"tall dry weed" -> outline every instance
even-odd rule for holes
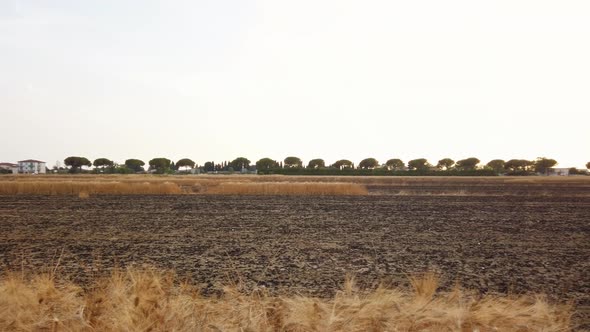
[[[108,278],[97,281],[87,289],[43,275],[25,278],[21,275],[9,274],[0,279],[0,331],[20,331],[76,331],[336,331],[566,331],[571,329],[571,307],[551,303],[541,296],[490,296],[480,297],[459,289],[448,292],[436,292],[438,279],[433,274],[411,279],[413,290],[381,288],[373,290],[360,290],[350,278],[331,300],[301,296],[273,296],[263,289],[247,293],[235,287],[225,287],[223,295],[216,297],[204,297],[191,285],[177,282],[172,273],[151,269],[130,269],[125,271],[116,271]]]

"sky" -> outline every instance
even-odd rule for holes
[[[254,162],[266,156],[279,161],[294,155],[306,161],[321,157],[328,165],[341,158],[357,162],[370,156],[378,160],[427,158],[433,164],[446,156],[456,160],[475,156],[485,163],[492,159],[531,159],[544,156],[558,160],[558,166],[584,168],[590,157],[590,1],[509,0],[505,1],[397,1],[297,0],[241,1],[0,0],[0,163],[36,158],[47,162],[49,168],[69,156],[106,157],[122,164],[125,159],[190,158],[199,164],[244,156]]]

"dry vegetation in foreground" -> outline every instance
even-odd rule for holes
[[[248,293],[241,291],[239,285],[225,288],[220,297],[204,297],[192,285],[177,282],[173,274],[153,269],[131,269],[113,273],[109,278],[98,281],[86,290],[74,284],[54,279],[51,274],[37,275],[27,279],[18,274],[10,274],[0,279],[0,331],[19,331],[76,331],[466,331],[570,331],[571,306],[550,304],[543,297],[527,296],[487,296],[480,298],[458,288],[448,293],[437,292],[438,278],[432,274],[410,279],[412,290],[380,288],[370,291],[359,290],[351,279],[346,281],[342,290],[329,300],[301,296],[281,297],[271,296],[264,289]]]

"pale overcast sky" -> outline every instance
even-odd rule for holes
[[[220,161],[245,156],[253,162],[265,156],[280,160],[292,154],[305,160],[322,157],[328,163],[344,158],[357,162],[371,156],[383,162],[391,158],[412,159],[426,157],[432,164],[445,157],[459,159],[474,156],[481,160],[547,157],[557,159],[562,167],[583,167],[590,159],[590,1],[518,1],[389,1],[277,1],[160,1],[0,0],[0,163],[32,158],[47,161],[49,167],[69,156],[106,157],[122,163],[127,158],[151,159],[159,156],[177,160],[186,156],[201,164],[209,160]]]

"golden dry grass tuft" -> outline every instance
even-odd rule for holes
[[[450,292],[436,292],[439,280],[431,274],[411,279],[414,290],[392,289],[381,287],[371,291],[358,290],[351,278],[347,280],[342,290],[329,300],[302,296],[279,297],[270,295],[265,289],[246,293],[235,287],[226,287],[220,297],[204,297],[191,285],[177,282],[172,273],[153,269],[130,269],[125,271],[116,271],[109,278],[97,281],[86,290],[70,283],[57,280],[49,275],[38,275],[31,278],[10,274],[0,279],[0,331],[23,330],[74,331],[336,331],[570,331],[571,306],[550,304],[544,297],[524,296],[487,296],[480,298],[458,288]]]

